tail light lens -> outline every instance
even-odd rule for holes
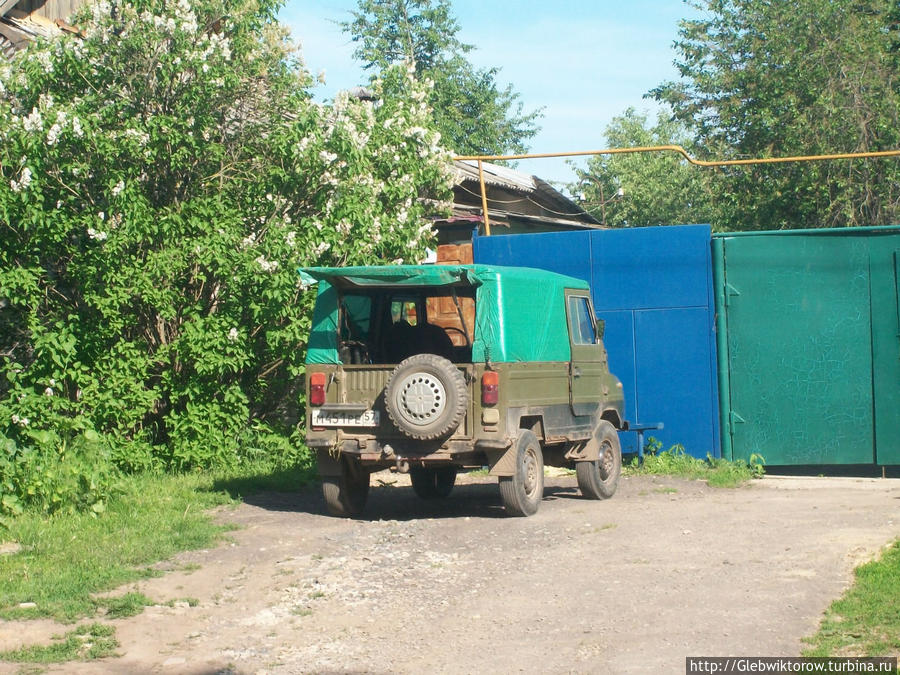
[[[482,405],[497,405],[499,398],[499,377],[497,372],[489,371],[483,374],[481,383],[482,391]]]
[[[309,404],[313,406],[320,406],[324,405],[326,398],[326,373],[317,372],[310,375],[309,381],[310,385],[309,396]]]

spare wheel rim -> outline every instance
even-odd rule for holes
[[[405,419],[416,426],[426,426],[432,423],[442,415],[447,405],[447,397],[445,388],[440,379],[430,373],[424,372],[417,372],[407,376],[399,383],[396,399],[398,403],[398,409]]]

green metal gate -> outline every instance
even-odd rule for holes
[[[716,235],[712,244],[715,272],[723,456],[748,459],[753,452],[762,455],[769,465],[900,464],[900,311],[898,305],[900,270],[900,231],[896,228],[861,229]]]

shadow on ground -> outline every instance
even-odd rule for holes
[[[411,486],[384,485],[372,484],[365,510],[357,519],[366,521],[387,520],[407,521],[421,519],[478,518],[506,518],[497,484],[494,480],[489,482],[466,483],[457,485],[449,497],[441,499],[423,500],[416,495]],[[325,509],[320,487],[316,480],[294,491],[275,491],[267,490],[241,496],[244,503],[274,512],[302,512],[330,518]],[[545,486],[543,504],[560,499],[581,499],[578,489],[573,486],[550,484]],[[220,489],[229,489],[225,484]]]

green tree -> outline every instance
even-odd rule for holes
[[[708,157],[748,158],[887,150],[900,147],[900,54],[896,3],[891,0],[799,0],[789,3],[766,0],[691,0],[690,5],[700,10],[702,18],[682,22],[677,47],[682,81],[661,84],[651,95],[671,105],[677,118],[692,127],[696,144]],[[875,225],[897,222],[900,211],[900,163],[897,159],[785,164],[716,170],[716,189],[723,225],[738,229]]]
[[[702,169],[689,165],[680,155],[670,153],[641,153],[593,156],[584,170],[576,170],[580,182],[569,186],[571,192],[579,195],[582,206],[608,227],[628,227],[711,222],[713,218],[709,184]],[[647,116],[630,108],[610,122],[605,131],[607,147],[623,148],[679,144],[690,149],[690,140],[685,125],[671,119],[670,112],[660,111],[654,125],[650,126]]]
[[[0,511],[13,509],[11,495],[53,507],[50,488],[40,475],[79,453],[108,454],[119,467],[136,468],[157,464],[183,468],[233,463],[253,452],[293,452],[285,434],[276,433],[298,400],[312,294],[301,287],[296,270],[301,265],[345,265],[420,258],[432,236],[428,205],[449,198],[450,164],[430,126],[424,91],[404,69],[385,70],[376,83],[379,105],[339,95],[331,105],[317,106],[308,94],[311,82],[275,18],[277,2],[242,3],[237,0],[143,0],[136,5],[114,0],[93,5],[76,19],[83,35],[40,41],[0,68],[0,430]]]
[[[354,56],[376,74],[395,64],[412,64],[418,78],[434,84],[427,100],[433,111],[434,126],[441,134],[445,145],[460,154],[505,154],[526,152],[528,142],[539,130],[536,123],[541,111],[525,112],[519,95],[510,85],[503,87],[497,83],[498,68],[477,69],[467,59],[465,55],[474,48],[456,38],[460,27],[452,14],[450,0],[360,0],[352,19],[340,25],[357,45]]]

